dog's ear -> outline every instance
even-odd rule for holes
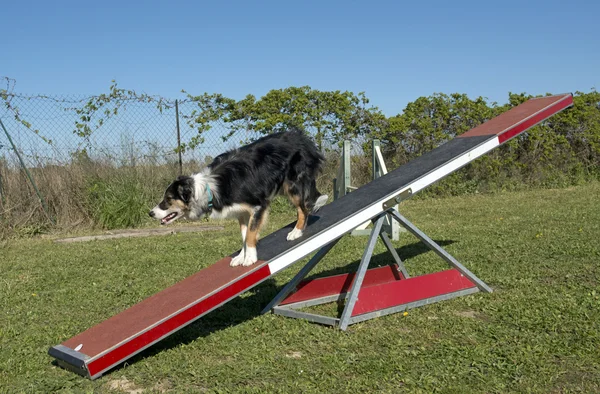
[[[193,180],[189,177],[180,176],[178,179],[178,184],[177,191],[182,200],[186,203],[189,203],[193,196]]]

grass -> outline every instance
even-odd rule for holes
[[[573,188],[458,197],[408,202],[401,207],[405,215],[495,290],[493,294],[477,294],[411,310],[407,316],[395,314],[351,326],[348,332],[259,312],[300,267],[300,262],[130,360],[127,364],[92,382],[53,366],[47,349],[231,253],[240,241],[236,224],[228,221],[225,231],[151,238],[125,239],[58,245],[47,239],[10,240],[2,245],[0,267],[0,392],[179,392],[441,392],[445,393],[570,392],[600,392],[600,212],[597,207],[600,183],[593,183]],[[366,238],[345,237],[314,272],[331,273],[357,266]],[[408,234],[395,244],[413,276],[444,267],[432,252],[427,252]],[[294,217],[290,214],[272,214],[267,232],[274,230]],[[376,263],[385,263],[384,246],[376,246]]]

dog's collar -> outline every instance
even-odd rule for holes
[[[212,210],[213,204],[213,195],[209,185],[207,181],[206,186],[206,190],[208,198],[208,209],[209,211]]]

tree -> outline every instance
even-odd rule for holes
[[[456,93],[448,95],[439,93],[428,97],[421,97],[407,105],[402,113],[387,119],[386,126],[373,134],[373,138],[379,138],[383,142],[385,147],[384,151],[386,158],[396,165],[402,164],[433,149],[493,117],[495,104],[489,105],[485,99],[481,97],[472,100],[465,94]]]
[[[237,101],[218,94],[194,96],[188,95],[189,99],[197,103],[198,107],[187,121],[189,125],[197,129],[198,135],[192,143],[202,142],[202,134],[210,129],[215,122],[225,122],[230,131],[222,137],[226,141],[242,129],[264,135],[295,127],[301,128],[313,134],[317,143],[321,147],[338,144],[344,139],[367,135],[384,127],[386,118],[377,108],[368,106],[369,101],[363,93],[355,94],[348,91],[320,91],[306,86],[272,90],[259,99],[252,95],[248,95],[244,99]]]

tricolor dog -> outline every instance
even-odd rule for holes
[[[265,221],[271,201],[279,194],[286,194],[297,210],[297,221],[293,230],[288,234],[287,239],[291,241],[301,237],[306,226],[308,215],[316,211],[326,203],[328,197],[317,190],[316,179],[322,168],[324,157],[313,142],[300,129],[269,135],[243,147],[228,151],[216,157],[212,163],[201,172],[188,176],[180,176],[166,188],[163,200],[149,212],[150,216],[156,218],[164,225],[171,223],[180,218],[196,219],[205,215],[214,219],[237,218],[241,229],[243,244],[242,250],[231,262],[231,266],[250,266],[258,260],[256,247],[261,227]]]

